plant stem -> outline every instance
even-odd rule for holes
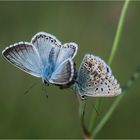
[[[109,65],[111,65],[115,56],[117,49],[118,49],[121,35],[124,21],[126,15],[126,11],[127,11],[130,0],[125,0],[120,16],[116,32],[112,48],[110,56],[108,61]],[[94,122],[89,122],[91,123],[90,127],[92,130],[90,130],[92,133],[93,134],[97,134],[104,125],[106,123],[102,123],[100,126],[100,127],[97,128],[96,133],[93,133],[93,124],[94,126],[96,119],[93,120]],[[116,106],[115,104],[115,106],[109,109],[110,110],[112,111],[109,111],[109,113],[109,115],[107,111],[106,118],[110,118],[108,117],[112,114],[110,112],[112,112]],[[97,106],[97,110],[100,108],[96,105],[99,104],[100,104],[100,100],[98,97],[96,103],[95,107],[96,106]],[[117,98],[118,101],[114,101],[117,103],[115,103],[116,105],[122,97],[120,94],[120,97]],[[97,114],[95,114],[95,110],[92,115],[93,117],[94,115],[95,119]],[[91,120],[92,121],[92,117]],[[94,138],[94,135],[93,136]]]
[[[108,65],[111,65],[115,56],[117,50],[119,45],[118,45],[120,41],[122,30],[124,22],[125,17],[126,15],[126,11],[127,11],[130,0],[125,0],[122,10],[119,21],[117,28],[116,34],[115,37],[112,48],[108,63],[110,64]]]
[[[107,121],[111,116],[114,110],[119,103],[123,96],[124,96],[124,92],[118,97],[117,98],[111,106],[110,108],[102,119],[92,133],[92,134],[94,137],[95,138],[98,132],[101,131],[101,130]]]
[[[101,130],[107,121],[108,121],[112,114],[115,109],[125,94],[124,93],[131,87],[135,80],[139,77],[140,73],[140,65],[136,70],[136,71],[131,77],[129,81],[128,79],[128,81],[124,87],[122,94],[118,97],[117,98],[113,103],[109,109],[106,114],[97,126],[92,134],[94,137],[96,136],[99,131],[101,131]]]

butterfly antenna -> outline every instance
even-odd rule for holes
[[[24,95],[28,94],[31,89],[37,85],[37,83],[33,83],[24,93]]]

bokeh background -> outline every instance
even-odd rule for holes
[[[0,1],[0,49],[1,51],[7,46],[19,41],[30,41],[33,35],[40,31],[46,31],[56,36],[62,43],[73,41],[79,44],[79,48],[78,53],[75,59],[78,68],[85,53],[91,53],[99,56],[106,61],[108,60],[113,42],[118,21],[123,2],[123,1],[98,2],[94,1],[86,2],[82,1],[72,2],[27,2],[8,2]],[[78,104],[74,94],[71,89],[65,90],[61,90],[57,87],[53,86],[47,87],[48,100],[46,94],[42,88],[41,80],[33,77],[21,71],[10,64],[0,56],[0,138],[79,138],[83,138],[83,136],[78,115]],[[140,2],[131,2],[127,14],[119,47],[113,63],[111,67],[115,76],[123,86],[125,83],[135,70],[135,68],[140,62]],[[96,138],[140,138],[140,77],[126,94],[110,119]],[[116,98],[102,98],[102,104],[100,114],[98,117],[101,118],[111,104]],[[95,100],[95,98],[89,98],[86,109],[86,123],[88,124]],[[28,94],[24,95],[24,92],[34,83],[38,83],[35,87],[31,89]]]

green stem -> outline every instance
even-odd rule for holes
[[[108,61],[109,65],[111,65],[115,56],[117,49],[118,49],[121,36],[123,26],[125,17],[126,15],[126,11],[127,11],[130,0],[125,0],[120,16],[116,32],[112,48],[110,56]],[[94,118],[94,122],[91,122],[92,120],[92,117],[90,122],[91,123],[90,127],[91,131],[90,129],[91,132],[93,131],[93,125],[95,124],[96,119],[95,120]],[[100,99],[98,98],[96,102],[97,110],[99,110],[99,106],[98,108],[97,104],[100,104]],[[95,114],[95,110],[92,115],[93,116],[96,118],[96,115],[98,114]],[[101,127],[99,127],[98,130],[96,133],[97,134],[98,131],[99,133],[99,129],[101,129]],[[121,96],[118,98],[117,98],[118,100],[123,97]],[[110,114],[106,115],[109,116],[110,116]],[[104,124],[100,126],[102,126],[105,124],[103,123]]]
[[[139,77],[140,73],[140,66],[139,66],[136,71],[128,81],[123,89],[123,90],[122,94],[118,97],[117,98],[113,103],[103,118],[97,126],[93,132],[92,135],[93,136],[95,137],[100,130],[101,132],[101,130],[107,121],[108,121],[115,109],[118,105],[125,94],[124,93],[131,87],[135,80]]]
[[[117,50],[119,46],[118,44],[119,44],[121,36],[123,26],[125,17],[126,15],[126,11],[127,11],[130,0],[125,0],[122,10],[119,21],[117,28],[116,34],[115,37],[112,48],[108,63],[111,65],[115,56]]]
[[[124,96],[124,92],[118,97],[117,98],[114,102],[113,105],[112,104],[110,108],[105,115],[99,123],[92,133],[92,136],[95,138],[98,132],[101,131],[101,130],[107,121],[111,116],[114,110],[119,103],[123,96]]]

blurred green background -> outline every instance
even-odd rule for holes
[[[108,60],[114,37],[120,13],[124,1],[116,2],[85,2],[83,1],[71,2],[4,2],[0,1],[0,49],[1,51],[7,46],[19,41],[29,41],[33,35],[40,31],[46,31],[56,36],[62,43],[73,41],[79,44],[79,50],[75,60],[78,68],[85,53],[92,53],[99,56],[106,61]],[[74,93],[70,90],[61,90],[57,87],[53,86],[47,87],[48,98],[47,100],[46,95],[42,89],[41,79],[35,78],[21,71],[10,64],[0,56],[0,126],[0,138],[78,138],[83,138],[82,130],[78,116],[78,105]],[[111,67],[115,76],[122,85],[124,84],[135,70],[135,68],[140,62],[140,2],[131,2],[128,11],[123,30],[121,41],[115,58],[112,66]],[[109,121],[98,135],[97,138],[140,138],[140,77],[126,94]],[[107,109],[116,98],[102,98],[102,108],[98,119],[102,118]],[[90,98],[88,101],[86,111],[86,122],[87,125],[95,102],[95,98]],[[24,93],[32,84],[37,82],[38,83],[26,96]]]

